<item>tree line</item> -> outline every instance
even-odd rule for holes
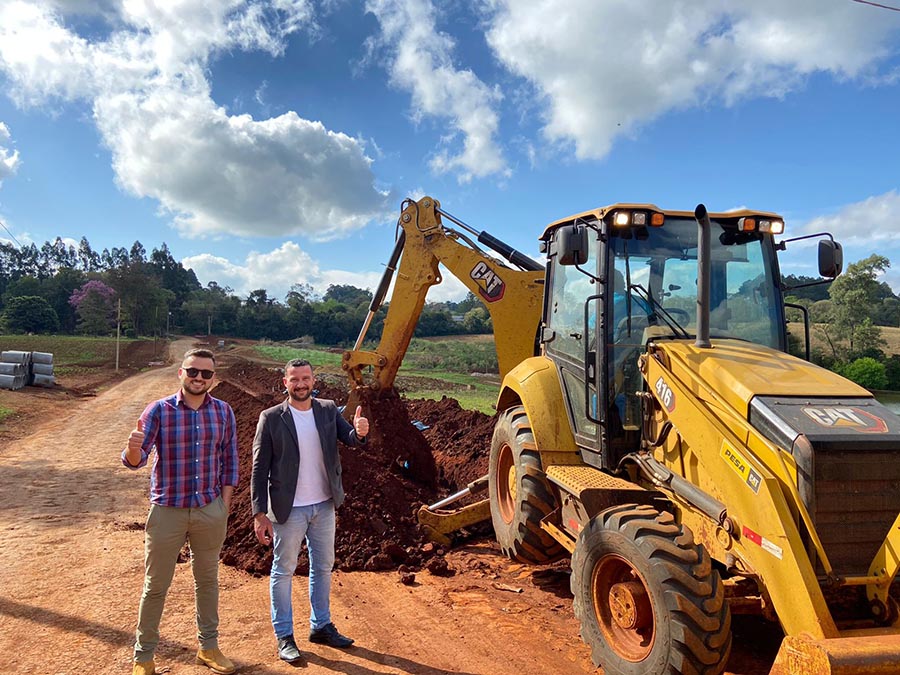
[[[813,348],[811,356],[813,361],[833,370],[871,389],[885,389],[900,390],[900,354],[885,354],[887,343],[883,336],[882,326],[900,327],[900,300],[888,284],[878,279],[890,266],[889,259],[876,253],[864,259],[849,264],[843,274],[829,284],[819,284],[812,278],[791,275],[783,278],[783,288],[786,302],[801,305],[807,310],[817,342],[828,346]],[[788,321],[798,321],[802,319],[800,311],[788,309],[787,314]],[[796,336],[791,336],[793,349],[799,349],[799,341]]]
[[[212,281],[202,287],[193,271],[174,259],[165,243],[148,253],[138,240],[130,247],[95,252],[84,236],[76,248],[60,240],[19,247],[0,242],[0,332],[18,332],[111,335],[119,322],[126,336],[155,336],[175,332],[282,341],[307,336],[320,345],[349,346],[354,343],[368,311],[372,292],[349,285],[331,285],[320,297],[308,284],[295,284],[283,299],[269,297],[267,289],[256,289],[241,298],[231,288]],[[881,326],[900,327],[900,299],[880,277],[891,265],[886,257],[875,254],[847,266],[846,271],[832,283],[822,284],[816,279],[792,274],[781,278],[786,302],[804,306],[809,315],[817,345],[812,349],[812,360],[873,389],[900,389],[900,355],[886,355]],[[420,316],[415,333],[418,337],[491,332],[490,314],[471,293],[462,303],[428,303]],[[373,339],[380,335],[385,313],[378,312],[367,334]],[[787,319],[793,322],[803,320],[799,310],[788,309]],[[797,354],[803,349],[797,336],[791,336],[791,350]]]
[[[174,259],[165,243],[148,253],[138,240],[129,249],[113,247],[96,253],[84,236],[76,248],[60,240],[19,247],[0,242],[0,332],[15,332],[112,335],[119,321],[124,336],[158,336],[170,332],[230,336],[253,339],[289,340],[308,335],[318,344],[352,346],[367,314],[372,292],[349,285],[332,285],[320,296],[307,284],[294,284],[284,299],[269,297],[267,289],[257,289],[240,298],[232,288],[211,281],[204,287],[193,272]],[[472,294],[460,303],[429,304],[422,313],[416,329],[416,336],[425,336],[491,332],[490,316]],[[368,336],[379,336],[383,321],[383,311],[374,318]]]

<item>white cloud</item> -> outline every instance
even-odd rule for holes
[[[6,217],[0,217],[0,223],[2,223],[2,227],[0,227],[0,242],[7,244],[11,244],[17,247],[22,246],[28,246],[32,244],[38,245],[39,243],[30,232],[24,231],[16,231],[16,226],[14,222],[10,222]]]
[[[112,154],[117,183],[136,196],[156,198],[184,236],[304,234],[317,239],[330,239],[382,216],[386,195],[376,188],[370,160],[361,141],[290,113],[258,121],[247,115],[230,115],[212,100],[208,79],[208,60],[226,49],[262,50],[276,56],[283,52],[287,37],[300,30],[316,31],[310,3],[304,0],[271,0],[264,2],[181,0],[159,3],[148,0],[123,0],[113,31],[105,40],[90,42],[68,29],[60,12],[38,4],[15,1],[0,5],[0,67],[11,85],[10,94],[20,106],[39,105],[55,100],[90,100],[96,124]]]
[[[95,108],[96,122],[112,151],[117,180],[124,188],[138,196],[152,196],[175,215],[175,225],[185,237],[224,233],[252,236],[271,236],[302,233],[317,239],[327,239],[361,227],[380,213],[384,197],[374,188],[369,159],[357,140],[325,129],[321,123],[304,120],[292,112],[263,121],[255,121],[248,115],[230,116],[209,98],[176,87],[158,88],[149,96],[130,93],[96,99]]]
[[[293,284],[309,284],[320,297],[332,285],[350,285],[374,292],[381,280],[384,271],[352,271],[337,269],[325,269],[296,243],[289,241],[269,252],[250,252],[243,261],[232,262],[224,258],[207,254],[186,257],[181,261],[184,267],[192,269],[203,286],[214,280],[221,286],[231,287],[239,297],[246,298],[251,291],[261,288],[267,289],[268,297],[283,301]],[[459,301],[465,298],[468,290],[459,280],[443,270],[443,282],[430,288],[427,298],[427,302]],[[386,300],[390,301],[393,289],[389,288]]]
[[[254,98],[259,105],[264,107],[268,105],[265,100],[265,94],[268,87],[268,81],[263,80],[262,84],[255,90],[254,94]]]
[[[10,2],[0,6],[0,66],[12,86],[7,92],[19,105],[32,105],[52,97],[70,99],[85,95],[92,89],[94,51],[86,40],[79,38],[60,25],[58,16],[47,8],[23,2]]]
[[[456,302],[464,300],[470,290],[458,279],[445,269],[442,269],[442,282],[439,284],[430,288],[426,299],[427,302],[438,302],[451,301]]]
[[[457,136],[462,135],[462,148],[457,150],[443,149],[429,164],[436,173],[455,172],[461,182],[491,175],[509,176],[509,170],[497,140],[499,117],[496,108],[502,97],[498,90],[490,88],[471,71],[458,69],[453,65],[454,41],[447,33],[439,32],[432,0],[367,0],[365,9],[375,15],[381,26],[381,41],[390,53],[388,68],[393,85],[412,93],[413,117],[418,120],[426,116],[449,119],[454,131],[444,140],[448,147],[458,148]]]
[[[900,208],[900,195],[896,189],[842,207],[833,213],[816,217],[800,225],[796,231],[792,228],[787,232],[787,237],[826,232],[830,233],[843,247],[844,270],[852,263],[876,253],[896,262],[900,245],[900,227],[897,223],[896,214]],[[820,238],[814,238],[789,243],[786,249],[780,256],[781,273],[818,277],[815,248]],[[900,271],[888,270],[881,276],[881,280],[886,282],[897,292],[900,287]]]
[[[309,284],[321,296],[330,285],[349,284],[357,287],[374,291],[381,277],[379,272],[353,272],[342,270],[322,270],[319,264],[295,242],[289,241],[269,252],[250,252],[244,261],[234,263],[224,258],[205,254],[187,257],[181,261],[185,268],[193,269],[203,286],[214,279],[220,286],[230,286],[239,297],[245,298],[251,291],[261,288],[267,289],[268,297],[283,301],[293,284]]]
[[[0,122],[0,187],[2,184],[3,180],[15,174],[20,164],[19,152],[16,150],[10,150],[9,146],[11,142],[11,135],[9,130],[5,123]]]
[[[817,217],[805,224],[802,229],[805,233],[829,232],[841,243],[858,245],[879,242],[900,242],[900,227],[897,215],[900,211],[900,195],[895,189],[883,194],[872,196],[859,202],[844,206],[836,213]]]
[[[573,143],[578,158],[599,158],[607,154],[618,135],[634,133],[636,129],[669,111],[713,102],[729,104],[752,96],[782,97],[802,86],[806,76],[822,71],[838,79],[861,78],[874,83],[878,62],[895,49],[899,16],[850,2],[760,0],[750,3],[714,0],[674,0],[670,2],[597,2],[593,0],[486,0],[488,26],[487,39],[497,58],[513,73],[529,80],[546,104],[545,134],[551,142]]]

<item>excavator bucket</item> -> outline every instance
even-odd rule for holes
[[[417,513],[418,522],[431,540],[443,545],[448,545],[452,542],[450,535],[456,531],[491,518],[490,505],[490,499],[484,499],[450,510],[446,508],[472,495],[484,492],[488,487],[488,476],[484,476],[466,485],[464,489],[434,504],[420,507]]]
[[[427,506],[421,506],[417,513],[417,519],[428,537],[433,541],[442,545],[450,545],[452,533],[461,529],[489,519],[491,516],[489,499],[484,499],[475,503],[452,511],[444,512],[433,510]]]
[[[867,631],[858,636],[813,640],[795,636],[785,637],[769,675],[894,675],[900,672],[900,635],[890,633],[893,629],[887,628],[883,633],[877,630]]]

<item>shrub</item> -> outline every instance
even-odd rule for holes
[[[870,390],[875,389],[879,390],[886,389],[888,385],[888,380],[885,365],[870,357],[865,357],[854,360],[842,369],[842,374],[849,379]]]
[[[0,317],[0,322],[7,331],[15,333],[52,333],[59,330],[59,320],[56,312],[46,299],[38,296],[21,296],[9,298],[3,313]]]

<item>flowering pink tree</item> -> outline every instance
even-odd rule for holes
[[[73,291],[69,299],[69,304],[74,307],[78,316],[77,332],[90,335],[109,335],[113,324],[113,300],[116,294],[114,290],[99,280],[91,280]]]

